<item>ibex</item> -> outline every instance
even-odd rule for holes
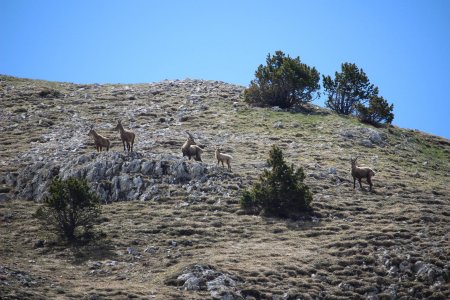
[[[218,166],[220,161],[221,162],[223,167],[224,167],[224,163],[225,161],[228,167],[228,171],[229,169],[231,172],[231,168],[230,164],[232,159],[232,156],[227,154],[220,153],[220,149],[218,148],[216,148],[215,152],[215,156],[217,160],[217,162]]]
[[[202,161],[201,156],[201,154],[203,151],[200,146],[198,146],[195,142],[193,137],[190,133],[186,131],[187,135],[188,133],[188,138],[181,148],[183,156],[188,156],[189,160],[190,160],[192,156],[196,161]]]
[[[91,126],[88,136],[89,136],[93,137],[95,146],[98,152],[101,152],[103,147],[107,148],[106,149],[106,151],[109,151],[110,145],[110,140],[98,134],[93,128],[95,126]]]
[[[354,180],[354,188],[355,190],[356,183],[356,179],[358,179],[361,190],[362,189],[361,178],[366,178],[368,183],[370,186],[369,191],[371,191],[373,185],[371,179],[375,174],[375,173],[371,168],[365,167],[357,167],[356,165],[357,157],[354,159],[351,158],[351,167],[352,165],[351,173]]]
[[[123,143],[124,149],[124,151],[133,151],[133,147],[135,138],[135,133],[129,130],[124,129],[122,125],[120,120],[119,120],[117,125],[114,129],[114,130],[118,130],[120,133],[120,137]]]

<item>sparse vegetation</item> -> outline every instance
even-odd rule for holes
[[[49,189],[49,195],[44,201],[43,205],[36,210],[35,217],[42,221],[45,226],[56,233],[61,238],[71,243],[82,242],[88,242],[93,236],[93,226],[100,215],[100,199],[94,192],[90,191],[86,181],[75,178],[71,178],[64,180],[56,178],[52,183]]]
[[[93,242],[83,247],[68,247],[47,237],[48,231],[32,214],[43,204],[23,199],[13,193],[11,200],[0,200],[0,299],[126,299],[212,299],[211,292],[204,290],[186,290],[184,286],[167,285],[165,280],[179,277],[188,266],[199,263],[240,279],[236,286],[243,298],[256,299],[359,299],[389,297],[400,299],[446,299],[450,297],[448,225],[450,221],[449,175],[450,143],[447,139],[394,126],[371,128],[352,116],[291,113],[263,108],[247,108],[241,96],[244,87],[214,81],[192,80],[165,81],[160,83],[86,85],[31,80],[0,76],[0,112],[3,121],[0,127],[9,134],[1,135],[0,168],[0,196],[19,190],[7,183],[32,165],[36,175],[28,180],[34,191],[38,191],[40,177],[60,161],[88,159],[105,165],[107,169],[116,168],[115,159],[124,159],[120,173],[124,184],[140,177],[148,186],[149,197],[143,201],[117,201],[102,206],[102,216],[94,228],[108,235],[107,241]],[[243,189],[251,186],[267,166],[268,143],[275,143],[282,149],[285,161],[304,168],[305,182],[315,196],[310,205],[315,214],[293,220],[243,214],[239,202]],[[177,182],[159,180],[128,164],[136,159],[181,159],[180,147],[186,139],[186,131],[194,132],[206,146],[201,162],[189,161],[187,165],[208,167],[208,173],[200,180]],[[96,153],[85,129],[95,123],[107,129],[114,119],[131,119],[133,128],[139,139],[138,153],[122,153],[118,133],[102,130],[116,151]],[[349,158],[349,154],[361,154],[360,161],[376,169],[373,194],[353,189]],[[233,154],[233,172],[225,172],[215,167],[214,146],[226,144],[225,150]],[[383,139],[383,143],[369,148],[359,143],[375,130]],[[59,99],[36,97],[37,93],[46,87],[59,90],[66,97]],[[202,101],[190,101],[187,121],[176,118],[192,94]],[[56,125],[51,127],[35,126],[49,119]],[[106,186],[123,183],[118,180],[101,182]],[[282,129],[272,126],[281,121]]]
[[[264,171],[260,178],[249,191],[244,192],[241,199],[241,204],[242,208],[250,212],[262,212],[267,215],[282,217],[289,217],[310,210],[311,206],[312,196],[308,186],[304,182],[305,176],[302,168],[295,169],[294,165],[288,166],[284,160],[282,150],[276,146],[273,146],[269,154],[268,165],[273,169]]]
[[[299,57],[295,58],[286,55],[281,51],[276,51],[274,56],[268,54],[266,61],[266,65],[260,65],[255,73],[255,79],[251,81],[249,88],[245,90],[245,99],[248,103],[259,106],[278,106],[282,108],[288,108],[298,104],[310,102],[320,87],[319,83],[320,77],[319,72],[314,68],[302,63]]]

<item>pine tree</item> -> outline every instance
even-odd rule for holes
[[[326,102],[326,106],[340,114],[348,115],[354,113],[357,105],[361,103],[365,103],[373,96],[378,94],[378,88],[371,84],[368,77],[364,71],[356,66],[356,64],[348,63],[341,64],[341,72],[336,72],[334,80],[329,76],[323,76],[323,83],[326,95],[328,93],[328,98]]]
[[[379,96],[374,96],[369,100],[369,104],[366,108],[366,106],[362,104],[357,105],[358,116],[361,121],[367,123],[377,126],[383,123],[391,124],[394,118],[393,109],[393,104],[389,105],[387,101],[383,97]]]
[[[43,222],[45,226],[52,230],[62,238],[70,242],[76,242],[85,239],[87,240],[92,237],[92,229],[95,222],[98,218],[100,214],[100,200],[99,196],[90,190],[86,181],[75,178],[70,178],[64,181],[57,177],[51,184],[49,190],[49,196],[44,201],[43,205],[36,211],[35,216]]]
[[[299,57],[295,58],[286,55],[281,51],[276,51],[274,56],[268,54],[265,66],[260,65],[255,73],[255,79],[251,81],[250,87],[244,93],[245,99],[248,103],[259,106],[278,106],[282,108],[288,108],[300,103],[306,103],[312,101],[314,97],[314,93],[320,89],[320,73],[314,68],[302,63]]]
[[[272,170],[265,170],[260,177],[259,182],[256,182],[250,190],[245,191],[241,199],[242,208],[249,212],[254,213],[262,212],[267,215],[283,217],[287,217],[310,210],[310,204],[312,200],[312,194],[307,185],[303,183],[305,176],[302,168],[295,169],[294,165],[288,166],[284,160],[282,150],[274,145],[269,154],[268,164]]]

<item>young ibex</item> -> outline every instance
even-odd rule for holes
[[[96,148],[98,152],[101,152],[103,147],[105,147],[107,152],[108,150],[109,152],[110,144],[110,140],[98,134],[93,128],[93,126],[91,126],[91,128],[88,134],[88,136],[90,136],[94,139],[94,143]]]
[[[201,153],[203,152],[202,148],[196,144],[193,137],[190,133],[186,131],[187,135],[188,133],[188,138],[181,148],[183,156],[188,156],[189,160],[190,160],[192,156],[196,161],[202,161],[201,157]]]
[[[356,165],[357,157],[354,159],[351,158],[351,167],[352,165],[351,173],[354,180],[354,188],[355,190],[356,183],[356,179],[358,179],[361,190],[362,188],[361,178],[366,178],[368,183],[370,186],[369,191],[371,191],[373,186],[371,178],[375,175],[375,173],[371,168],[365,167],[357,167]]]
[[[118,130],[120,133],[120,137],[123,143],[124,149],[124,151],[128,151],[127,150],[132,152],[135,138],[135,133],[129,130],[124,129],[122,125],[120,120],[119,120],[117,125],[114,129],[114,130]]]
[[[217,162],[218,166],[220,161],[222,163],[222,167],[224,167],[224,162],[226,162],[229,170],[231,171],[231,165],[230,165],[232,158],[232,156],[227,154],[220,153],[220,149],[218,148],[216,148],[215,152],[215,156],[217,160]]]

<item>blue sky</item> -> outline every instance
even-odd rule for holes
[[[450,0],[375,0],[257,1],[250,0],[206,1],[202,0],[116,1],[81,0],[77,1],[0,0],[0,74],[29,78],[82,83],[138,83],[187,78],[220,80],[248,86],[258,65],[264,63],[267,54],[279,49],[293,57],[300,56],[302,62],[315,67],[322,75],[333,75],[344,62],[355,63],[365,71],[372,83],[379,87],[381,95],[394,105],[394,125],[415,129],[450,138],[450,64]],[[315,104],[323,104],[324,97]]]

